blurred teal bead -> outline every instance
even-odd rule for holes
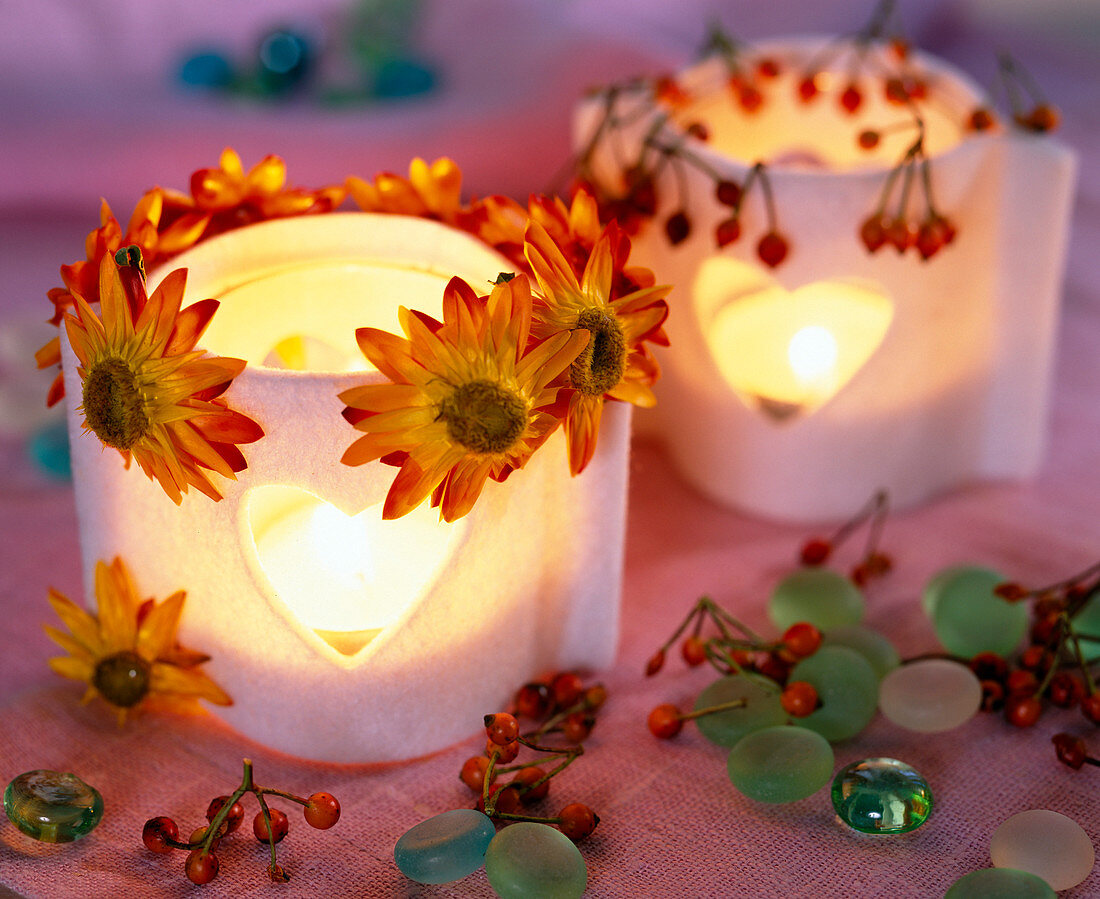
[[[694,706],[697,710],[741,699],[747,700],[744,707],[706,715],[695,719],[697,726],[706,738],[717,745],[732,747],[745,735],[761,728],[785,724],[788,717],[781,704],[781,692],[775,682],[760,675],[749,673],[725,677],[711,684],[701,692]]]
[[[727,761],[728,775],[735,788],[748,798],[767,803],[789,803],[808,797],[827,784],[831,776],[835,760],[833,751],[827,740],[815,732],[797,726],[783,725],[758,730],[746,736],[733,747]]]
[[[90,833],[100,823],[104,808],[102,797],[98,791],[73,774],[47,770],[33,770],[17,776],[7,786],[4,793],[4,807],[8,818],[20,831],[38,841],[50,843],[65,843],[74,841]]]
[[[234,76],[233,68],[226,54],[216,49],[211,49],[194,52],[181,63],[178,75],[179,80],[184,86],[203,89],[217,89],[227,87],[232,83]]]
[[[952,654],[968,658],[983,652],[1009,655],[1020,642],[1027,628],[1027,603],[1010,603],[994,594],[993,589],[1007,578],[992,570],[971,566],[959,566],[940,573],[929,582],[922,598],[922,605],[930,616],[938,639],[945,649]]]
[[[27,444],[27,453],[40,470],[52,478],[59,480],[71,480],[71,470],[70,447],[66,422],[63,418],[42,427],[31,435]]]
[[[496,832],[492,821],[481,812],[471,809],[454,809],[429,818],[411,828],[397,842],[394,849],[394,861],[405,876],[419,883],[430,884],[446,883],[461,879],[479,869],[484,862],[487,849]]]
[[[822,706],[808,716],[798,719],[799,726],[815,731],[832,743],[855,736],[870,723],[877,709],[879,680],[869,662],[855,650],[840,646],[821,646],[815,654],[799,662],[792,670],[788,682],[807,681],[817,690]]]
[[[883,634],[861,625],[851,625],[832,629],[823,635],[822,646],[842,646],[856,651],[867,660],[880,680],[891,671],[900,665],[900,655],[893,645]]]
[[[1028,872],[1006,868],[987,868],[970,873],[957,880],[948,890],[943,899],[1056,899],[1057,893],[1041,878]]]
[[[879,835],[891,835],[909,832],[921,826],[931,814],[933,803],[931,790],[926,780],[915,769],[903,762],[888,758],[870,758],[851,764],[840,770],[832,782],[831,797],[835,812],[845,824],[860,832]]]
[[[434,70],[411,58],[400,57],[387,60],[380,65],[374,77],[373,92],[378,99],[398,99],[415,96],[432,91],[436,84],[436,75]]]
[[[778,629],[785,630],[793,624],[804,621],[814,625],[823,631],[860,623],[864,614],[865,601],[862,592],[846,577],[827,568],[807,567],[798,570],[781,580],[774,589],[768,604],[768,617]]]
[[[581,899],[587,886],[587,868],[581,853],[573,843],[557,829],[544,824],[529,822],[519,822],[505,827],[498,832],[489,845],[485,858],[486,875],[492,889],[503,899]]]

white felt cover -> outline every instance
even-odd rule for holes
[[[383,551],[402,554],[401,563],[425,572],[426,583],[397,620],[357,652],[346,655],[296,618],[272,586],[257,558],[249,501],[271,485],[300,488],[351,515],[381,502],[397,469],[378,463],[348,468],[339,459],[358,433],[342,418],[339,391],[383,377],[378,373],[301,372],[249,366],[225,394],[232,407],[256,419],[267,432],[262,441],[242,447],[250,466],[233,481],[219,482],[225,498],[216,504],[193,490],[178,507],[134,465],[126,471],[119,455],[79,428],[80,389],[72,350],[63,342],[74,477],[88,602],[95,560],[123,556],[142,596],[164,597],[181,588],[188,592],[180,642],[213,656],[205,669],[231,694],[235,705],[214,711],[248,737],[294,755],[334,762],[390,761],[433,752],[477,731],[483,714],[502,708],[516,687],[547,669],[604,667],[613,660],[618,630],[631,407],[609,403],[596,456],[583,475],[571,479],[560,431],[504,484],[489,482],[471,514],[455,525],[445,559],[423,558],[418,546],[391,546]],[[311,260],[368,259],[437,272],[440,298],[447,274],[461,274],[481,289],[509,264],[475,239],[434,222],[401,217],[351,213],[272,221],[219,236],[180,256],[170,267],[189,266],[188,303],[273,267]],[[342,313],[353,323],[379,304],[394,308],[408,297],[363,294],[361,312]],[[233,355],[225,334],[217,338],[219,355]],[[324,297],[302,297],[302,303],[324,303]],[[164,272],[150,273],[151,290]]]
[[[663,368],[654,420],[639,416],[639,427],[660,432],[685,478],[716,500],[770,516],[806,520],[846,516],[877,488],[887,488],[896,505],[912,504],[973,478],[1023,477],[1037,471],[1045,441],[1047,403],[1075,173],[1075,156],[1054,138],[1015,131],[962,136],[959,128],[984,95],[962,74],[938,60],[917,57],[937,100],[929,106],[928,139],[935,204],[958,228],[957,239],[925,263],[912,249],[902,257],[889,245],[870,255],[859,240],[859,226],[877,207],[886,175],[915,137],[913,129],[891,132],[872,154],[855,147],[858,131],[906,119],[908,112],[882,102],[882,82],[864,78],[864,106],[855,118],[837,109],[836,93],[822,94],[810,105],[797,101],[795,86],[802,65],[822,47],[819,40],[789,40],[756,49],[785,63],[785,75],[764,89],[766,100],[759,113],[741,114],[728,91],[725,66],[706,62],[680,75],[687,89],[705,97],[682,116],[708,124],[710,143],[687,138],[685,145],[719,176],[742,183],[755,160],[767,160],[781,231],[789,240],[791,254],[775,271],[765,268],[754,252],[766,222],[759,188],[744,203],[740,240],[716,250],[715,227],[731,212],[714,200],[715,179],[683,165],[688,197],[681,199],[673,166],[666,167],[656,186],[661,205],[654,220],[636,240],[633,259],[654,269],[660,282],[674,283],[667,329],[672,346],[659,355]],[[735,389],[722,372],[747,363],[728,346],[721,346],[722,317],[767,294],[780,315],[797,312],[797,297],[808,297],[821,282],[845,282],[884,297],[893,310],[880,342],[866,347],[866,361],[826,400],[785,416]],[[600,179],[617,186],[622,177],[616,160],[635,159],[653,116],[644,116],[602,145],[595,162]],[[691,236],[671,247],[661,224],[683,204],[692,220]],[[600,118],[604,101],[598,97],[577,110],[577,143],[582,147]],[[924,210],[919,184],[912,185],[909,221],[918,221]],[[686,138],[671,124],[657,132],[669,144]]]

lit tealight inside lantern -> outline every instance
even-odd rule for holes
[[[748,403],[776,421],[813,411],[837,394],[866,363],[881,344],[893,317],[892,302],[875,284],[853,281],[829,281],[812,283],[789,293],[768,276],[749,264],[730,259],[712,258],[702,265],[695,289],[711,312],[709,326],[704,328],[715,362],[724,379]]]
[[[351,516],[305,490],[281,485],[254,487],[248,502],[249,521],[255,543],[257,561],[279,597],[296,619],[346,656],[359,652],[386,627],[393,625],[436,576],[464,522],[449,524],[438,521],[438,513],[425,505],[396,521],[383,521],[379,504]]]

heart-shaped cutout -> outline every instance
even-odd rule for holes
[[[813,282],[789,291],[755,265],[716,255],[703,263],[695,280],[694,294],[706,343],[721,375],[744,402],[777,422],[813,412],[834,397],[863,368],[881,344],[893,319],[894,304],[885,290],[873,282],[838,279]]]
[[[272,605],[291,625],[303,628],[317,648],[328,647],[345,658],[362,659],[365,648],[385,629],[395,624],[433,585],[447,565],[465,528],[464,520],[451,525],[438,520],[438,512],[424,504],[398,520],[382,521],[380,503],[351,516],[307,491],[285,485],[262,485],[252,488],[243,499],[247,538],[251,540],[255,562],[271,588],[264,591]]]

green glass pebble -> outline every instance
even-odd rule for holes
[[[895,647],[883,634],[861,625],[851,625],[832,629],[823,635],[822,646],[842,646],[856,651],[867,660],[880,680],[887,674],[900,665],[900,655]]]
[[[727,763],[728,775],[735,788],[748,798],[767,803],[789,803],[808,797],[827,784],[832,773],[835,757],[829,742],[815,732],[796,726],[783,725],[755,731],[738,742],[730,752]]]
[[[394,858],[398,867],[405,876],[419,883],[430,884],[448,883],[463,878],[479,869],[484,862],[487,849],[496,832],[493,822],[482,812],[472,809],[453,809],[431,817],[412,827],[397,842],[394,849]]]
[[[72,842],[90,833],[100,822],[103,812],[103,801],[99,792],[71,773],[62,773],[50,770],[33,770],[17,776],[7,786],[4,793],[4,807],[9,820],[25,834],[39,841],[50,843]]]
[[[1080,636],[1087,636],[1096,638],[1095,642],[1091,640],[1080,640],[1080,647],[1085,660],[1090,662],[1100,659],[1100,597],[1093,596],[1073,618],[1074,631]]]
[[[985,651],[1007,656],[1018,645],[1026,630],[1028,606],[1023,602],[1010,603],[994,594],[993,589],[1007,578],[992,570],[970,566],[959,566],[940,573],[929,582],[922,597],[922,605],[930,617],[938,639],[947,652],[968,658]]]
[[[781,704],[781,693],[775,682],[760,675],[750,673],[722,678],[702,690],[695,704],[695,711],[744,698],[747,704],[743,707],[705,715],[695,720],[699,729],[708,740],[720,746],[732,747],[743,737],[752,732],[763,728],[785,724],[788,717]]]
[[[521,822],[503,828],[492,838],[485,856],[486,875],[491,888],[503,899],[580,899],[587,886],[587,869],[581,853],[573,843],[557,829],[541,823]]]
[[[821,706],[809,715],[798,719],[799,726],[815,731],[831,742],[845,740],[861,732],[874,717],[878,703],[879,680],[869,662],[855,650],[840,646],[821,646],[815,654],[799,662],[791,671],[789,681],[807,681],[817,689]]]
[[[781,580],[774,589],[768,604],[768,617],[778,629],[784,630],[793,624],[804,621],[813,624],[823,631],[860,623],[864,614],[865,601],[862,592],[847,578],[830,569],[813,567],[798,570]]]
[[[989,868],[970,873],[957,880],[948,890],[943,899],[1056,899],[1057,893],[1041,878],[1028,872],[1006,868]]]
[[[834,778],[831,790],[832,803],[837,814],[846,825],[860,832],[879,835],[902,834],[918,828],[926,821],[932,810],[932,794],[927,782],[915,769],[901,761],[888,758],[870,758],[845,766]]]

